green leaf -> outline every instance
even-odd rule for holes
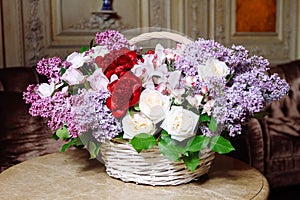
[[[235,150],[231,143],[230,142],[230,141],[221,136],[215,136],[211,138],[210,146],[211,150],[217,152],[217,153],[222,154],[228,153],[234,150]]]
[[[175,161],[180,161],[180,151],[177,147],[174,142],[171,142],[167,143],[166,141],[162,140],[160,140],[158,144],[158,146],[160,150],[161,153],[169,160],[174,162]]]
[[[217,129],[217,122],[215,118],[213,117],[211,117],[211,119],[209,123],[208,122],[208,127],[210,131],[215,132]]]
[[[66,140],[64,139],[68,139],[72,136],[70,136],[68,130],[66,126],[64,126],[60,129],[56,130],[56,136],[61,139]]]
[[[82,46],[80,50],[80,53],[82,53],[86,51],[87,51],[87,47],[86,46]]]
[[[163,140],[168,143],[172,141],[173,141],[170,135],[169,135],[167,131],[163,130],[161,132],[161,140]]]
[[[72,145],[76,143],[77,139],[75,138],[74,137],[71,141],[64,145],[63,146],[61,150],[61,152],[65,152],[66,150],[67,149],[72,146]]]
[[[129,143],[130,144],[132,145],[135,150],[139,153],[143,150],[146,150],[151,148],[156,145],[156,140],[154,136],[149,134],[143,133],[141,133],[133,137]]]
[[[187,146],[187,151],[194,152],[198,152],[205,147],[208,146],[210,139],[207,137],[203,135],[198,135],[188,141]]]
[[[98,144],[93,143],[95,142],[90,141],[88,146],[88,150],[90,153],[90,159],[95,159],[99,153],[100,149],[100,146],[102,145]]]
[[[210,122],[211,120],[211,118],[206,114],[202,115],[200,115],[200,119],[199,117],[200,122]]]
[[[183,156],[183,160],[185,164],[189,170],[194,171],[197,167],[199,163],[200,160],[199,155],[199,151],[197,152],[189,152],[188,156]]]
[[[138,112],[140,112],[139,104],[135,104],[137,105],[134,105],[133,109]]]
[[[61,68],[61,75],[63,75],[66,71],[66,69],[65,68]]]

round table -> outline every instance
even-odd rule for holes
[[[0,200],[13,199],[13,200],[22,199],[47,199],[51,200],[58,199],[110,199],[114,200],[119,199],[139,199],[148,200],[146,199],[180,200],[187,199],[191,200],[208,199],[267,199],[269,194],[269,186],[267,181],[263,175],[255,169],[240,161],[224,155],[217,155],[209,172],[198,180],[191,183],[177,186],[156,186],[138,185],[134,183],[126,183],[108,176],[105,172],[105,168],[98,160],[89,160],[89,154],[84,150],[70,150],[64,153],[55,153],[31,159],[7,169],[0,174]]]

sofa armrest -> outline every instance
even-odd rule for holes
[[[265,168],[264,164],[265,158],[264,149],[265,149],[263,133],[261,124],[258,119],[252,118],[249,122],[248,124],[248,128],[246,134],[246,141],[248,145],[249,153],[249,164],[260,171],[261,173],[265,173]]]

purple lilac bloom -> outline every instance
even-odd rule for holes
[[[62,61],[61,59],[57,57],[52,57],[54,58],[50,58],[44,59],[46,58],[41,59],[37,64],[37,72],[40,74],[44,75],[48,78],[48,82],[51,83],[51,82],[58,83],[60,79],[61,71],[61,67]]]
[[[109,92],[101,91],[97,92],[89,90],[90,91],[81,90],[78,95],[73,96],[73,101],[72,112],[75,117],[76,123],[78,127],[79,134],[85,133],[91,130],[92,134],[96,140],[100,142],[104,142],[105,140],[109,140],[118,135],[122,131],[120,122],[114,117],[109,109],[106,105],[106,100],[109,96]]]
[[[212,40],[205,40],[201,37],[199,40],[189,44],[186,47],[183,54],[178,61],[175,61],[175,67],[177,70],[181,70],[184,74],[184,75],[193,76],[197,75],[197,66],[200,65],[205,65],[206,62],[208,58],[215,58],[225,62],[229,59],[229,55],[232,54],[232,50],[231,50]]]
[[[107,46],[108,49],[111,50],[118,50],[124,47],[127,48],[129,48],[130,47],[129,42],[125,37],[125,36],[117,31],[113,30],[105,30],[107,31],[97,33],[95,39],[96,43],[100,45]]]

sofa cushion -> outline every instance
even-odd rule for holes
[[[28,112],[29,106],[25,104],[24,100],[22,98],[22,93],[16,92],[0,92],[0,164],[0,172],[9,167],[13,165],[34,157],[54,152],[59,152],[62,145],[62,143],[56,141],[51,138],[52,132],[47,126],[46,120],[40,117],[32,117]]]

